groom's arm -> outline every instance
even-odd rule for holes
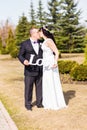
[[[25,48],[24,43],[21,43],[19,51],[18,58],[19,60],[22,64],[27,65],[27,60],[25,58]]]

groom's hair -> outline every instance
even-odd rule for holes
[[[30,30],[30,35],[31,35],[39,28],[34,27],[33,26]]]

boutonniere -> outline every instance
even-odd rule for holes
[[[43,43],[42,42],[38,43],[40,44],[41,47]]]

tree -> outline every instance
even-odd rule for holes
[[[60,33],[60,37],[59,41],[60,39],[59,43],[61,41],[62,44],[60,48],[64,48],[64,49],[69,51],[70,52],[71,52],[75,49],[79,49],[84,47],[84,38],[85,34],[84,29],[79,23],[79,17],[81,13],[80,9],[78,12],[77,9],[77,4],[79,3],[74,3],[74,0],[64,0],[62,4],[62,9],[63,13],[62,20],[60,25],[61,27]]]
[[[0,52],[1,54],[2,44],[2,40],[0,35]]]
[[[86,43],[85,52],[85,58],[84,63],[87,64],[87,45]]]
[[[18,45],[23,41],[29,38],[29,23],[26,16],[23,14],[20,18],[17,26],[16,29],[15,36],[16,34],[15,38],[16,42],[16,45]]]
[[[10,55],[13,50],[15,46],[15,40],[14,35],[11,29],[10,29],[8,33],[8,38],[6,40],[7,45],[6,46],[8,52]]]
[[[58,46],[59,44],[59,37],[61,26],[60,26],[62,14],[61,10],[61,6],[62,0],[58,1],[59,0],[52,0],[48,2],[48,11],[49,9],[48,18],[48,22],[49,30],[54,34],[56,41],[57,47],[60,47]]]
[[[87,64],[87,30],[86,28],[86,33],[84,41],[85,43],[84,55],[85,57],[84,63]]]
[[[11,53],[11,56],[16,58],[18,54],[19,48],[20,43],[28,39],[29,37],[29,23],[26,16],[23,14],[19,19],[18,25],[16,26],[15,33],[15,42],[13,50]]]
[[[31,20],[30,24],[31,22],[31,26],[32,26],[36,25],[35,14],[35,13],[32,0],[31,1],[30,8],[30,12],[29,12]]]
[[[0,50],[1,50],[1,54],[8,54],[7,45],[7,40],[6,40],[8,37],[9,30],[13,30],[11,31],[14,32],[14,26],[11,24],[10,23],[8,19],[7,19],[5,23],[3,24],[1,24],[0,33],[1,40],[2,42],[2,46]]]
[[[7,19],[5,23],[1,25],[0,31],[0,35],[2,40],[2,46],[5,47],[6,47],[6,40],[8,36],[8,33],[10,29],[14,32],[14,26],[11,24],[10,23],[8,19]]]
[[[37,21],[36,19],[38,25],[41,26],[45,25],[46,21],[45,15],[46,13],[43,9],[42,5],[42,1],[40,0],[39,1],[38,5],[37,18],[36,17]]]
[[[49,11],[48,22],[50,22],[50,24],[54,25],[54,26],[56,29],[55,24],[58,24],[58,22],[60,19],[60,8],[61,0],[59,3],[58,0],[52,0],[48,2],[48,9]],[[58,29],[58,26],[57,27]]]

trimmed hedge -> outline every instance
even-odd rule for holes
[[[84,48],[75,48],[70,50],[66,49],[67,50],[61,50],[60,48],[60,52],[63,53],[83,53],[84,52]]]
[[[61,60],[59,62],[58,60],[59,72],[63,74],[66,73],[70,73],[71,69],[77,65],[79,64],[75,61],[65,60],[67,61]]]
[[[79,81],[86,81],[87,79],[87,65],[81,64],[82,65],[78,65],[73,68],[72,69],[70,73],[70,75],[72,78],[73,79]]]

